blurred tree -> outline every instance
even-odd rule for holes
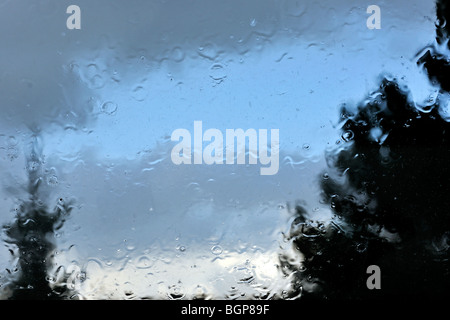
[[[446,297],[450,287],[449,268],[450,209],[450,118],[444,116],[449,103],[448,95],[450,90],[450,65],[449,58],[430,47],[417,61],[418,65],[441,90],[435,104],[418,109],[407,88],[401,87],[397,79],[384,78],[368,102],[358,106],[357,111],[353,113],[345,108],[341,110],[342,134],[345,146],[328,154],[329,171],[320,178],[324,201],[330,205],[335,216],[329,224],[308,220],[305,210],[300,206],[296,208],[296,217],[288,236],[302,261],[301,266],[290,263],[288,257],[281,257],[281,262],[296,278],[293,297],[301,293],[304,298],[341,299],[391,298],[404,300],[410,297],[431,298]],[[437,1],[436,41],[439,46],[449,40],[448,21],[450,17],[448,1]],[[381,270],[381,290],[369,290],[366,285],[368,265],[378,265]]]
[[[66,203],[63,198],[59,198],[53,211],[50,211],[41,199],[40,186],[43,179],[42,174],[43,162],[38,140],[35,136],[32,140],[32,147],[27,159],[28,187],[29,200],[21,201],[17,208],[14,221],[2,226],[6,237],[5,241],[10,249],[11,254],[17,259],[17,271],[13,276],[14,280],[9,285],[10,299],[31,299],[35,300],[54,299],[67,299],[75,293],[67,287],[66,282],[67,276],[63,276],[59,281],[53,281],[50,272],[53,266],[54,251],[56,247],[54,233],[61,228],[72,209],[71,203]]]

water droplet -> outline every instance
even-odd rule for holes
[[[302,149],[307,150],[311,149],[310,148],[310,145],[308,143],[304,143],[306,144],[303,144]]]
[[[218,245],[216,245],[211,248],[211,252],[215,255],[219,255],[223,252],[222,248]]]
[[[380,127],[375,127],[370,130],[370,135],[371,137],[374,141],[378,142],[381,137],[383,133],[383,132]]]
[[[253,276],[250,276],[242,278],[237,281],[239,283],[250,283],[254,281],[255,279],[255,277]]]
[[[168,297],[172,300],[179,300],[184,298],[185,294],[182,289],[179,285],[173,285],[169,287]]]
[[[119,73],[117,72],[119,71],[114,70],[112,75],[111,78],[114,82],[119,83],[121,82],[121,78]]]
[[[101,112],[102,112],[108,115],[112,115],[116,113],[118,106],[114,102],[108,101],[101,106]]]
[[[22,224],[22,226],[26,226],[26,225],[35,223],[35,220],[31,219],[26,219]]]
[[[151,267],[152,265],[152,261],[146,256],[140,256],[136,264],[136,267],[139,269],[146,269]]]
[[[211,43],[208,43],[198,48],[198,54],[202,57],[213,61],[217,59],[219,55],[219,53],[217,50],[215,45]]]
[[[353,139],[354,135],[353,131],[349,130],[348,130],[344,132],[341,137],[345,142],[347,142]]]
[[[7,143],[8,147],[13,147],[17,145],[18,143],[17,139],[13,136],[9,136],[7,140]]]
[[[48,177],[47,178],[47,184],[50,186],[54,186],[58,185],[58,179],[56,175],[52,175]]]
[[[125,239],[124,242],[126,250],[131,251],[135,250],[136,246],[132,240],[129,240]]]
[[[367,244],[363,243],[357,243],[356,246],[356,250],[361,253],[365,251],[366,251],[367,247]]]
[[[183,51],[180,47],[177,47],[173,48],[170,54],[170,58],[174,61],[176,62],[180,62],[184,60],[185,56],[184,52]]]
[[[142,86],[138,86],[133,90],[132,95],[132,96],[136,101],[140,101],[140,102],[145,100],[147,96],[147,92]]]
[[[97,65],[95,64],[89,64],[85,70],[86,70],[84,74],[86,78],[85,77],[86,81],[90,88],[94,89],[98,89],[102,88],[105,84],[105,82],[103,78],[99,73],[99,69]]]
[[[94,75],[90,80],[91,87],[95,89],[99,89],[105,86],[105,82],[102,76],[97,74],[98,75]]]
[[[31,161],[29,162],[27,167],[28,171],[32,172],[36,171],[39,167],[39,163],[36,161]]]
[[[223,65],[219,63],[215,63],[217,64],[213,64],[210,69],[210,76],[214,81],[217,85],[218,84],[224,81],[227,76]]]
[[[9,136],[6,142],[6,144],[7,156],[10,161],[12,161],[17,158],[18,158],[19,154],[18,149],[17,147],[18,143],[17,139],[13,136]]]

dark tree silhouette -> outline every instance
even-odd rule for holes
[[[296,217],[288,237],[303,261],[301,266],[295,265],[282,255],[281,262],[289,271],[295,273],[296,287],[292,295],[302,294],[303,298],[344,299],[392,298],[398,299],[417,298],[446,298],[450,287],[449,268],[450,202],[450,115],[446,114],[450,84],[450,56],[445,56],[433,47],[428,49],[417,61],[418,65],[441,90],[435,103],[418,109],[406,87],[402,87],[396,79],[383,78],[379,87],[370,97],[369,102],[360,105],[354,113],[344,107],[341,111],[342,135],[345,142],[344,147],[326,155],[330,170],[320,178],[324,201],[330,205],[335,216],[329,224],[308,220],[305,210],[300,206],[296,208]],[[448,1],[437,1],[436,48],[446,43],[449,38],[449,22],[450,14]],[[378,265],[381,270],[381,290],[369,290],[365,284],[369,275],[366,271],[369,265]]]
[[[53,265],[54,252],[56,248],[54,235],[55,231],[61,228],[72,209],[72,203],[66,203],[63,198],[58,199],[54,210],[50,211],[41,199],[40,188],[43,179],[42,172],[43,162],[36,137],[33,138],[32,149],[28,156],[27,162],[28,184],[27,189],[30,199],[21,201],[16,210],[16,215],[13,222],[2,226],[6,237],[5,241],[10,248],[10,252],[18,261],[16,276],[9,286],[11,293],[10,299],[22,300],[29,299],[38,300],[70,298],[73,294],[72,290],[62,281],[58,284],[50,280],[52,276],[50,272]]]

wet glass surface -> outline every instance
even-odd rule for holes
[[[0,222],[3,227],[0,254],[0,299],[255,299],[362,298],[411,295],[440,296],[449,286],[449,216],[447,212],[449,185],[449,53],[446,1],[417,0],[379,1],[381,29],[370,29],[369,2],[344,0],[156,1],[78,1],[81,29],[69,29],[67,24],[73,12],[66,13],[69,1],[5,1],[0,1]],[[238,146],[228,154],[227,131],[239,129],[248,134],[241,155]],[[368,266],[379,265],[383,276],[381,291],[367,288]],[[186,133],[181,152],[173,152],[181,140],[173,136],[179,129]]]

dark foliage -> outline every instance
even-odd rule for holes
[[[430,48],[417,61],[418,67],[428,74],[430,80],[441,88],[440,95],[433,105],[418,109],[411,99],[407,88],[401,86],[397,80],[384,78],[379,87],[364,104],[359,106],[354,113],[346,109],[341,110],[342,132],[346,142],[343,148],[327,155],[330,171],[320,178],[324,200],[330,205],[336,217],[327,225],[308,220],[304,209],[297,206],[296,215],[289,237],[293,242],[294,249],[305,258],[300,268],[282,259],[285,266],[296,274],[298,291],[302,289],[302,298],[350,299],[387,298],[391,299],[426,298],[447,298],[450,286],[449,269],[450,205],[450,125],[442,110],[448,102],[444,98],[450,90],[450,64],[447,57]],[[437,6],[437,41],[439,45],[448,40],[449,33],[447,21],[450,17],[448,1],[438,1]],[[367,274],[366,270],[369,265],[378,265],[381,270],[381,290],[369,290],[366,285]]]

